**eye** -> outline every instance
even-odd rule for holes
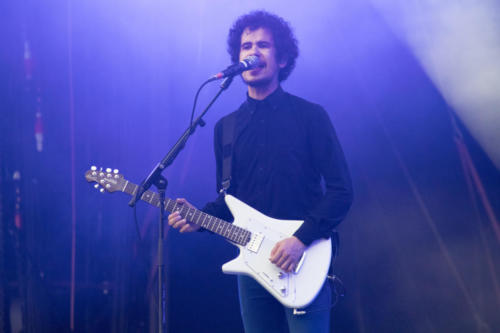
[[[259,42],[258,43],[258,47],[261,48],[269,48],[271,47],[271,43],[270,43],[266,41],[261,41]]]
[[[253,44],[250,43],[243,43],[241,46],[241,48],[242,50],[246,50],[251,49],[251,45]]]

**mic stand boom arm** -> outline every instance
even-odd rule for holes
[[[165,168],[172,164],[179,152],[184,148],[185,144],[198,125],[202,127],[206,124],[205,123],[202,118],[224,90],[228,88],[232,81],[233,77],[228,77],[222,81],[219,91],[204,110],[190,125],[170,150],[151,172],[146,179],[142,181],[136,193],[129,202],[129,206],[132,208],[141,197],[158,179]],[[213,81],[214,80],[210,79],[203,84]]]

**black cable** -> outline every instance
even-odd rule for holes
[[[138,240],[141,241],[142,241],[142,239],[140,231],[139,224],[137,216],[137,205],[134,205],[133,210],[134,214],[134,218],[136,229],[136,231],[138,236]]]
[[[210,82],[214,81],[215,79],[213,78],[211,78],[202,83],[202,84],[198,89],[195,95],[192,111],[190,119],[189,126],[192,127],[193,123],[194,114],[199,94],[204,86]],[[201,126],[204,126],[204,122],[200,123]]]

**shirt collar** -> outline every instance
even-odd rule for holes
[[[283,102],[284,96],[285,98],[285,93],[281,87],[282,86],[278,86],[278,88],[263,100],[258,100],[254,99],[247,95],[247,104],[249,108],[251,111],[255,111],[258,107],[269,107],[273,109],[277,109]]]

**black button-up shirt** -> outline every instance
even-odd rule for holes
[[[330,237],[333,229],[345,216],[352,202],[352,186],[345,159],[329,117],[322,107],[285,92],[280,87],[261,102],[248,97],[239,109],[225,117],[235,117],[235,125],[233,143],[231,183],[228,192],[259,211],[271,217],[281,219],[297,219],[305,221],[294,235],[307,245],[316,239]],[[214,138],[217,172],[217,191],[221,188],[223,149],[223,119],[216,124]],[[226,220],[231,220],[232,216],[220,195],[215,201],[207,204],[202,210]]]

